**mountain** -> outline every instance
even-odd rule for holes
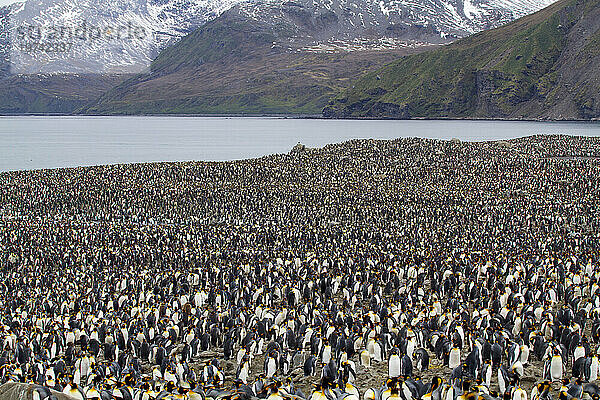
[[[0,115],[13,114],[70,114],[75,110],[84,106],[96,100],[110,88],[118,84],[128,77],[127,75],[106,74],[96,74],[88,75],[82,74],[72,75],[57,74],[53,75],[11,75],[0,80]]]
[[[109,2],[98,0],[29,0],[0,8],[0,114],[29,113],[70,113],[96,100],[109,89],[136,73],[144,71],[161,50],[174,43],[207,21],[213,19],[232,6],[238,0],[113,0]],[[32,57],[18,51],[15,31],[21,26],[34,26],[47,30],[56,26],[75,29],[82,27],[134,26],[143,29],[147,34],[145,40],[135,42],[124,40],[119,42],[109,43],[98,40],[75,40],[72,36],[66,38],[65,42],[76,42],[71,54],[52,53],[37,53]]]
[[[104,0],[28,0],[8,7],[3,14],[9,13],[3,21],[1,34],[10,38],[9,55],[13,73],[20,74],[47,73],[121,73],[140,72],[146,68],[161,50],[172,44],[204,23],[216,17],[240,0],[112,0],[108,2]],[[23,51],[20,44],[30,42],[67,43],[71,46],[69,51],[36,51]]]
[[[81,110],[86,113],[99,114],[179,113],[196,114],[219,114],[223,113],[246,114],[318,114],[334,94],[345,88],[348,82],[360,74],[390,62],[402,55],[422,50],[426,47],[392,48],[386,51],[369,50],[349,52],[320,52],[291,50],[285,42],[290,38],[290,31],[284,26],[275,26],[245,19],[236,14],[227,13],[223,17],[210,22],[173,46],[163,51],[153,63],[149,74],[140,74],[111,89],[94,104]]]
[[[205,23],[219,17],[226,10],[233,9],[236,14],[250,21],[277,24],[293,27],[299,25],[303,28],[296,38],[301,42],[390,37],[418,38],[428,42],[444,42],[498,26],[546,6],[554,0],[299,0],[110,0],[27,0],[10,7],[9,18],[0,28],[4,32],[12,30],[14,46],[18,41],[14,35],[14,31],[25,26],[42,27],[42,35],[51,25],[89,33],[88,41],[69,38],[76,51],[66,55],[60,51],[26,58],[23,68],[17,69],[19,73],[49,73],[130,72],[137,66],[148,66],[160,51]],[[114,39],[116,31],[130,32],[132,26],[145,34],[138,40]],[[20,51],[13,51],[11,62],[19,61]],[[104,35],[107,30],[113,31],[111,38]],[[92,38],[96,30],[104,34]]]
[[[35,112],[65,113],[77,110],[94,113],[154,113],[171,112],[210,113],[318,113],[332,95],[347,87],[349,81],[398,57],[430,49],[432,45],[446,43],[482,30],[498,26],[549,4],[552,0],[251,0],[78,0],[28,0],[0,10],[0,55],[5,57],[0,66],[0,92],[0,113]],[[30,52],[23,50],[23,28],[41,29],[43,39],[48,39],[56,26],[69,32],[86,32],[82,39],[73,33],[68,37],[71,51]],[[133,29],[139,36],[125,34]],[[125,32],[115,40],[115,32]]]
[[[497,27],[518,18],[536,11],[550,4],[555,0],[385,0],[336,0],[316,1],[310,0],[272,1],[244,2],[236,6],[239,14],[254,20],[271,21],[291,25],[298,23],[304,25],[306,20],[316,16],[317,23],[297,38],[302,41],[310,38],[319,41],[332,39],[343,40],[370,37],[393,37],[407,39],[417,39],[432,43],[448,42],[480,31]],[[319,18],[331,22],[325,27],[318,24]]]
[[[592,119],[600,117],[600,0],[562,0],[543,10],[496,29],[480,33],[427,53],[406,57],[365,75],[332,101],[324,110],[324,116],[347,118],[480,118],[543,119]]]
[[[0,114],[25,113],[70,113],[96,100],[108,90],[133,74],[145,71],[161,50],[174,43],[204,23],[215,18],[240,0],[112,0],[108,2],[101,0],[29,0],[0,8]],[[49,33],[51,28],[58,27],[75,30],[84,26],[89,32],[93,28],[126,27],[132,26],[143,30],[146,34],[143,40],[134,41],[78,40],[71,35],[60,41],[75,44],[71,53],[51,52],[38,52],[32,56],[20,50],[15,34],[18,28],[32,26]]]
[[[324,1],[297,0],[281,2],[241,2],[162,52],[152,63],[149,73],[137,75],[109,91],[94,104],[80,111],[88,113],[303,113],[319,113],[333,95],[346,87],[351,80],[398,57],[431,49],[433,45],[438,45],[489,27],[498,25],[546,4],[550,0],[512,2],[491,0],[469,1],[419,0],[419,4],[395,0],[330,0]]]

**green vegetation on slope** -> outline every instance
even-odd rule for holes
[[[219,20],[214,20],[188,35],[175,45],[167,48],[154,61],[151,68],[153,72],[171,72],[183,67],[192,67],[229,58],[236,55],[249,54],[258,46],[271,45],[276,39],[279,32],[266,29],[259,25],[253,25],[241,20],[228,20],[226,24]]]
[[[142,74],[126,81],[109,91],[95,103],[82,109],[82,113],[105,114],[142,114],[161,113],[184,114],[319,114],[332,97],[348,86],[350,80],[415,50],[359,52],[332,54],[319,54],[290,50],[280,43],[286,43],[296,33],[290,25],[269,24],[242,19],[235,15],[227,15],[208,23],[161,53],[153,63],[150,74]]]
[[[325,116],[340,117],[384,117],[401,118],[424,117],[499,117],[516,118],[559,117],[546,112],[552,110],[556,113],[563,111],[573,118],[587,118],[573,94],[569,97],[560,81],[569,73],[563,74],[561,70],[579,57],[569,54],[569,48],[582,39],[578,28],[583,24],[596,36],[587,43],[586,50],[592,57],[598,57],[598,0],[563,0],[543,10],[500,28],[475,35],[435,51],[403,58],[377,71],[369,73],[355,83],[353,87],[335,98],[324,110]],[[600,65],[596,59],[592,61],[596,66]],[[589,98],[587,90],[583,97]]]
[[[105,91],[126,79],[126,75],[95,75],[24,75],[6,76],[0,79],[0,114],[21,114],[25,113],[38,114],[70,114],[75,110],[88,104],[99,98]]]

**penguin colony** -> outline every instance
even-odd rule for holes
[[[52,388],[80,400],[218,400],[282,400],[490,400],[599,399],[600,307],[599,264],[600,200],[600,139],[559,136],[535,136],[504,142],[467,143],[417,139],[386,141],[363,140],[250,160],[219,163],[176,163],[123,165],[0,174],[0,381],[35,383],[34,400],[54,399]]]

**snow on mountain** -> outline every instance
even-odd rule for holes
[[[337,40],[343,40],[349,43],[360,38],[378,39],[384,37],[430,43],[445,43],[484,30],[497,27],[547,6],[556,0],[291,0],[287,1],[275,0],[262,0],[264,1],[243,2],[234,7],[232,11],[250,19],[282,25],[297,27],[298,34],[296,40],[297,45],[303,44],[314,47],[315,43],[325,43]]]
[[[206,22],[215,18],[240,0],[113,0],[107,2],[103,0],[28,0],[8,7],[8,17],[4,18],[4,36],[9,38],[8,56],[12,73],[134,73],[146,70],[159,51]]]
[[[275,24],[286,24],[296,29],[299,46],[330,40],[352,40],[364,37],[378,38],[391,37],[441,43],[500,25],[549,5],[554,0],[279,0],[110,0],[28,0],[1,9],[0,15],[2,51],[10,58],[13,73],[117,73],[140,72],[146,70],[159,51],[204,23],[228,11],[242,17]]]
[[[549,5],[555,2],[557,0],[494,0],[490,2],[490,6],[494,8],[501,8],[508,9],[512,11],[515,18],[521,17],[536,11]]]

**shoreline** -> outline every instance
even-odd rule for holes
[[[294,148],[290,148],[287,152],[276,152],[267,153],[254,157],[225,159],[223,160],[199,159],[163,160],[145,160],[126,162],[118,162],[94,163],[75,165],[68,165],[52,167],[44,167],[28,169],[25,168],[5,170],[0,168],[0,175],[9,174],[40,172],[86,169],[93,168],[127,166],[141,166],[171,164],[193,164],[197,163],[212,164],[223,164],[258,160],[266,157],[286,155],[297,153]],[[328,146],[340,146],[352,141],[367,142],[375,141],[378,142],[388,142],[400,139],[433,140],[443,142],[467,143],[471,144],[488,143],[505,144],[512,148],[511,142],[533,138],[537,136],[548,137],[598,138],[598,136],[573,135],[569,134],[539,133],[541,134],[526,134],[508,139],[472,140],[432,138],[425,138],[416,136],[410,137],[400,137],[393,139],[380,139],[368,138],[354,139],[339,141],[333,141],[322,146],[314,147],[306,147],[300,154],[308,154],[323,151]],[[550,159],[568,161],[579,160],[594,161],[600,159],[600,157],[594,156],[568,155],[560,155],[562,156],[544,157],[539,157],[542,159]]]
[[[565,123],[600,123],[600,118],[584,119],[573,119],[565,118],[561,119],[523,118],[514,119],[508,118],[446,118],[442,117],[432,118],[426,117],[404,118],[361,118],[357,117],[335,118],[325,117],[319,114],[238,114],[234,113],[228,114],[175,114],[167,113],[163,114],[159,113],[153,114],[80,114],[58,113],[20,113],[18,114],[0,114],[0,118],[25,117],[59,117],[82,118],[222,118],[226,119],[230,118],[277,119],[325,120],[338,121],[464,121],[475,122],[479,121],[490,122],[516,122]]]

